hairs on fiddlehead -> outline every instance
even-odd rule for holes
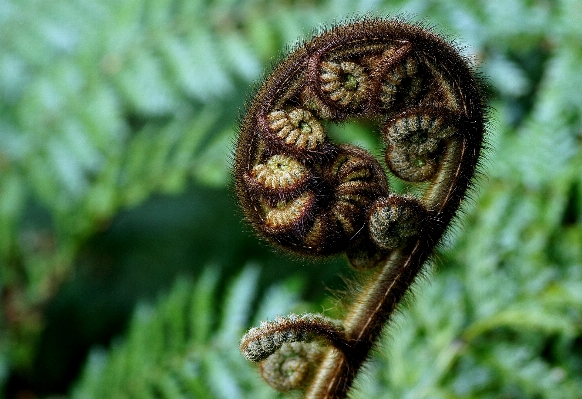
[[[288,55],[266,79],[251,102],[241,123],[235,157],[234,173],[237,193],[247,220],[262,237],[276,246],[295,254],[316,257],[345,253],[352,267],[369,275],[356,290],[341,321],[311,314],[280,317],[251,330],[241,339],[240,350],[249,361],[260,362],[261,375],[278,390],[303,389],[306,399],[338,399],[346,396],[358,372],[396,308],[418,275],[457,212],[473,178],[483,146],[486,107],[479,81],[470,65],[454,46],[424,27],[397,20],[367,19],[332,28],[320,34]],[[352,145],[333,143],[324,126],[349,119],[365,119],[376,125],[384,144],[384,165],[367,151]],[[421,189],[421,195],[400,195],[390,189],[387,173]]]

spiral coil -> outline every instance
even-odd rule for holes
[[[234,169],[237,193],[246,218],[264,239],[292,253],[315,257],[344,253],[356,270],[383,267],[375,281],[362,291],[344,322],[334,322],[312,316],[291,320],[283,318],[250,331],[241,342],[241,350],[249,360],[261,362],[262,375],[278,380],[272,385],[283,390],[305,386],[305,379],[313,374],[307,363],[320,362],[321,355],[312,355],[305,345],[321,338],[336,349],[329,352],[307,398],[335,398],[345,394],[383,326],[443,234],[460,205],[473,176],[483,144],[485,120],[485,107],[479,84],[467,62],[453,46],[423,27],[396,20],[371,19],[335,27],[297,48],[269,75],[251,103],[240,126]],[[352,145],[333,143],[326,131],[328,125],[354,119],[365,120],[376,126],[384,145],[384,165],[367,151]],[[422,192],[417,196],[396,194],[390,187],[387,173],[407,183],[420,185]],[[278,378],[283,366],[294,382],[288,384]],[[288,370],[293,364],[297,373]]]

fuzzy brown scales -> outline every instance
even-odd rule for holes
[[[314,257],[345,253],[354,269],[368,269],[345,312],[345,318],[339,322],[316,316],[281,318],[250,331],[240,343],[243,353],[254,347],[259,355],[249,357],[260,362],[263,375],[280,389],[302,388],[307,399],[338,399],[346,396],[358,372],[405,293],[418,275],[454,217],[469,187],[479,160],[485,131],[485,103],[479,82],[469,64],[454,46],[424,27],[395,20],[370,19],[332,28],[300,46],[283,60],[266,79],[252,101],[241,124],[234,167],[237,194],[247,219],[261,236],[275,245],[293,253]],[[384,166],[368,152],[352,145],[332,143],[325,131],[326,124],[364,118],[376,126],[385,144]],[[415,197],[390,192],[386,171],[411,184],[420,184],[423,193]],[[315,354],[304,345],[314,340],[327,347],[325,354]],[[282,369],[294,379],[288,384],[279,378]]]

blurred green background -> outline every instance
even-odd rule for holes
[[[458,42],[487,78],[491,117],[487,158],[472,197],[436,259],[427,278],[419,283],[359,382],[355,398],[582,398],[582,2],[578,0],[437,1],[143,0],[0,0],[0,398],[274,398],[282,396],[263,384],[253,367],[238,354],[238,339],[250,324],[292,311],[335,311],[327,291],[343,287],[341,277],[350,275],[343,258],[314,263],[278,253],[259,241],[242,221],[230,183],[229,168],[237,120],[257,81],[290,45],[335,22],[359,16],[407,15],[413,21],[424,20]],[[370,141],[359,126],[349,124],[333,133],[342,140],[365,145]]]

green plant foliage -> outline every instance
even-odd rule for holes
[[[104,234],[130,209],[143,217],[152,198],[210,186],[229,196],[229,165],[236,120],[255,82],[287,46],[325,25],[367,13],[384,16],[405,13],[459,39],[488,80],[492,108],[488,156],[478,188],[464,208],[458,231],[447,238],[429,282],[417,285],[414,296],[359,382],[355,398],[576,398],[582,389],[582,120],[582,29],[580,0],[533,1],[401,0],[244,1],[220,0],[4,0],[0,2],[0,374],[0,387],[10,385],[11,393],[35,391],[31,371],[43,345],[43,329],[52,322],[50,309],[56,295],[72,285],[86,273],[84,284],[100,285],[100,276],[109,273],[107,239],[90,274],[78,265],[96,249],[92,240]],[[139,305],[125,334],[116,345],[93,350],[80,378],[78,368],[56,393],[79,398],[137,397],[264,398],[276,397],[238,352],[238,340],[247,326],[292,311],[297,302],[298,290],[257,283],[257,269],[243,269],[249,258],[264,264],[264,273],[283,279],[277,264],[267,264],[258,252],[244,253],[241,235],[225,235],[224,251],[239,247],[235,263],[219,267],[237,272],[223,298],[217,272],[209,268],[193,283],[181,281],[154,306]],[[374,147],[376,138],[360,134],[368,127],[349,122],[334,132],[337,139]],[[316,265],[299,265],[297,271],[313,288],[329,285]],[[160,263],[159,269],[140,268],[138,273],[153,291],[163,289],[155,280],[167,265]],[[132,258],[122,251],[119,263],[141,267],[139,256],[157,261],[155,244]],[[197,216],[235,213],[214,203],[195,203]],[[307,310],[334,312],[332,303],[306,305]],[[102,290],[131,292],[113,278]],[[188,259],[182,266],[197,275],[201,266]],[[253,312],[253,297],[266,290],[257,312]],[[163,244],[168,253],[178,252],[171,236]],[[121,246],[129,247],[138,240],[128,231]],[[75,321],[81,326],[98,317],[90,313]],[[157,225],[143,222],[138,231],[151,232]],[[68,303],[81,303],[84,298],[71,296]],[[323,290],[304,293],[318,299]],[[240,223],[228,229],[244,230]],[[91,344],[104,346],[106,339]],[[103,313],[118,311],[112,306]]]
[[[160,298],[154,306],[141,305],[136,309],[125,339],[108,351],[96,350],[92,352],[83,376],[71,395],[73,399],[106,398],[275,398],[277,394],[264,386],[256,374],[241,357],[238,350],[238,340],[247,327],[253,312],[258,317],[273,313],[282,314],[298,307],[297,286],[293,284],[274,286],[263,295],[255,313],[252,306],[257,290],[257,281],[259,269],[255,266],[246,266],[238,276],[231,281],[223,299],[217,300],[217,285],[219,276],[216,269],[208,268],[194,284],[183,279],[176,282],[169,294]]]

